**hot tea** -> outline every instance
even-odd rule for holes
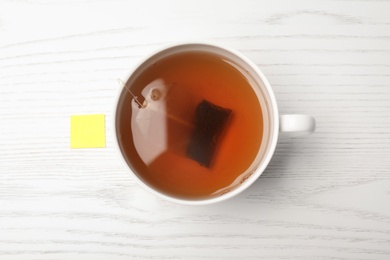
[[[190,199],[201,199],[222,194],[240,183],[243,173],[247,171],[257,155],[262,141],[263,125],[261,105],[255,92],[239,66],[227,58],[204,51],[183,51],[157,59],[146,66],[127,82],[119,103],[120,113],[116,123],[118,139],[123,156],[136,175],[148,185],[161,192],[172,196]]]

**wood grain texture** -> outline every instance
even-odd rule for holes
[[[335,1],[221,1],[200,0],[196,1],[97,1],[0,0],[0,259],[217,259],[332,259],[343,260],[390,259],[390,1],[345,0]],[[236,198],[216,205],[193,207],[172,204],[154,197],[138,187],[120,163],[114,149],[112,129],[113,109],[119,87],[116,79],[126,79],[131,69],[145,56],[166,44],[189,40],[214,41],[237,49],[254,61],[264,72],[274,88],[281,113],[309,113],[317,118],[317,132],[307,138],[281,139],[273,159],[266,171],[253,186]],[[69,128],[70,114],[105,113],[107,122],[107,149],[69,150]]]

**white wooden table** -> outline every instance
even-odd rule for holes
[[[148,1],[0,0],[0,259],[111,259],[312,259],[316,260],[331,259],[390,259],[390,1],[347,0],[343,1],[215,1],[208,0],[186,1]],[[230,201],[208,206],[192,207],[173,204],[154,197],[138,186],[123,167],[115,151],[112,130],[113,110],[119,86],[116,79],[125,80],[131,68],[146,55],[167,44],[188,40],[204,40],[217,42],[237,49],[254,61],[268,77],[275,91],[281,113],[309,113],[317,118],[317,132],[310,137],[280,140],[275,156],[267,170],[250,189]],[[69,139],[70,115],[102,113],[106,115],[107,148],[70,150]]]

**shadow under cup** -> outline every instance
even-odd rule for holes
[[[140,185],[155,195],[176,203],[195,205],[198,204],[207,204],[224,200],[233,197],[247,188],[260,176],[268,164],[274,152],[278,136],[278,130],[279,126],[277,106],[272,90],[267,80],[258,68],[248,59],[238,52],[227,48],[214,45],[199,43],[193,43],[189,44],[184,44],[166,48],[150,56],[134,69],[126,83],[126,87],[131,86],[136,79],[152,64],[167,57],[181,53],[192,52],[204,52],[219,56],[233,66],[246,78],[256,95],[261,107],[262,118],[263,122],[263,130],[260,148],[250,166],[227,188],[215,194],[205,197],[194,197],[188,198],[174,195],[160,190],[152,185],[139,174],[139,167],[134,167],[129,158],[128,153],[135,153],[130,148],[134,143],[131,134],[132,107],[134,102],[134,98],[125,87],[121,89],[119,95],[115,111],[115,127],[116,143],[118,146],[122,160]]]

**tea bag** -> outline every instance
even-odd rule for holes
[[[204,99],[197,107],[196,111],[195,122],[195,128],[193,131],[187,151],[187,155],[194,160],[199,162],[202,165],[206,167],[210,167],[213,158],[216,151],[220,135],[221,135],[230,117],[232,111],[229,109],[223,108],[212,103]]]
[[[141,93],[144,98],[142,105],[135,96],[132,102],[132,118],[131,122],[132,126],[134,144],[139,155],[146,164],[149,164],[165,152],[171,152],[188,159],[189,158],[208,168],[211,166],[213,158],[216,152],[220,136],[224,129],[230,117],[231,110],[223,108],[212,103],[187,91],[185,87],[172,83],[167,83],[161,79],[157,79],[146,86]]]

